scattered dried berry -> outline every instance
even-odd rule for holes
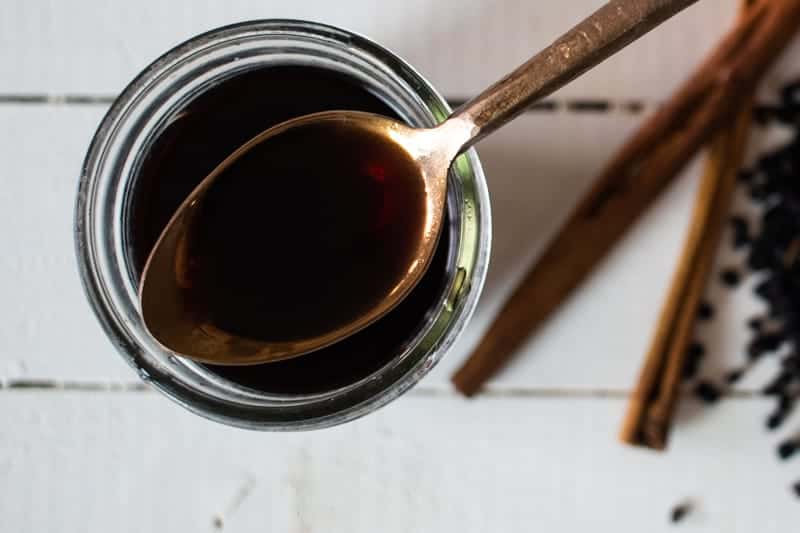
[[[753,291],[755,295],[764,300],[769,300],[772,295],[773,297],[775,286],[774,288],[775,283],[772,278],[767,278],[767,279],[755,285]]]
[[[773,352],[778,350],[786,339],[782,332],[776,332],[774,333],[763,334],[758,337],[758,341],[766,352]]]
[[[670,515],[670,519],[671,523],[677,523],[681,521],[691,512],[692,508],[691,504],[688,502],[684,502],[677,505],[671,510]]]
[[[684,363],[682,374],[682,378],[685,380],[690,380],[696,377],[699,371],[700,366],[698,361],[690,358],[687,358]]]
[[[750,195],[751,199],[757,202],[761,202],[767,199],[769,195],[768,189],[764,185],[758,184],[753,184],[750,188]]]
[[[778,454],[779,458],[783,460],[787,460],[793,456],[800,448],[800,442],[796,439],[790,439],[780,444],[778,448]]]
[[[687,347],[687,351],[683,369],[682,376],[685,380],[693,379],[698,373],[702,359],[705,353],[705,349],[704,345],[696,341]]]
[[[750,250],[750,253],[748,257],[748,265],[751,270],[755,271],[759,271],[767,268],[770,263],[769,252],[764,244],[760,243],[754,243]]]
[[[766,423],[766,428],[771,431],[776,429],[784,422],[785,415],[779,412],[775,412],[768,416]]]
[[[733,246],[735,250],[743,247],[750,243],[750,236],[748,223],[746,219],[740,215],[731,216],[731,224],[733,231]]]
[[[745,372],[744,369],[736,369],[728,372],[725,377],[726,384],[732,385],[740,381],[743,376]]]
[[[782,394],[794,378],[791,372],[781,371],[763,390],[763,395],[774,396]]]
[[[697,315],[699,320],[710,320],[714,315],[714,308],[709,302],[703,301],[698,307]]]
[[[705,355],[706,351],[704,346],[702,343],[695,341],[689,345],[687,353],[687,358],[700,359]]]
[[[737,286],[740,282],[741,278],[739,272],[732,268],[725,268],[720,274],[720,279],[724,285],[729,287],[733,287]]]
[[[781,366],[783,370],[788,372],[796,376],[800,376],[800,357],[795,352],[785,357],[781,362]]]
[[[763,355],[766,353],[762,343],[759,341],[760,337],[756,337],[750,341],[747,347],[747,356],[749,361],[753,362],[758,360]]]
[[[768,417],[766,425],[769,430],[773,430],[779,428],[792,412],[794,408],[795,398],[782,393],[779,397],[778,405],[771,415]]]
[[[695,396],[705,403],[708,404],[714,404],[720,399],[721,393],[717,386],[707,381],[699,381],[694,390]]]
[[[788,419],[800,398],[800,78],[782,88],[779,103],[755,106],[754,115],[756,121],[765,124],[779,123],[793,129],[793,136],[782,145],[762,155],[751,168],[739,170],[737,178],[752,200],[752,219],[740,214],[733,214],[730,219],[732,233],[731,246],[735,249],[746,249],[746,264],[738,268],[725,268],[719,274],[720,282],[729,288],[739,285],[743,276],[755,272],[758,278],[753,290],[757,298],[765,304],[766,312],[748,319],[747,326],[752,333],[746,347],[748,363],[730,370],[723,376],[727,387],[737,383],[756,362],[769,356],[780,357],[780,369],[764,387],[763,393],[775,399],[775,405],[765,422],[768,429],[777,429]],[[706,403],[715,403],[721,396],[721,389],[711,382],[699,381],[694,388],[694,394]],[[777,449],[778,456],[784,460],[800,455],[800,434],[781,443]],[[697,364],[687,353],[687,371],[696,371]],[[800,499],[800,480],[791,487]],[[698,319],[706,319],[702,306],[698,311]]]
[[[779,396],[778,409],[788,413],[793,408],[795,403],[796,397],[785,393]]]
[[[763,320],[760,318],[751,318],[747,323],[748,327],[752,330],[756,332],[760,332],[763,326]]]
[[[774,115],[774,111],[772,106],[763,105],[759,105],[754,107],[753,112],[753,118],[755,122],[759,125],[763,126],[767,126],[771,121]]]
[[[741,169],[737,174],[737,180],[742,183],[749,183],[752,181],[754,174],[753,172],[747,169]]]
[[[791,109],[795,109],[800,107],[800,80],[796,80],[786,85],[781,89],[781,99],[784,107]]]

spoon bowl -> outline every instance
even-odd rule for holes
[[[145,266],[139,292],[145,325],[153,336],[168,349],[206,363],[244,365],[280,360],[317,350],[359,331],[387,313],[403,300],[427,270],[440,234],[446,198],[446,183],[450,162],[461,145],[452,139],[466,138],[466,132],[460,138],[454,128],[457,122],[448,123],[445,129],[413,129],[392,119],[369,113],[336,111],[313,114],[280,124],[261,133],[229,156],[202,181],[180,206],[157,242]],[[417,191],[419,204],[412,216],[419,223],[406,246],[393,246],[407,251],[404,256],[392,260],[401,268],[382,277],[384,284],[371,290],[373,297],[364,294],[360,303],[334,313],[311,291],[312,304],[303,306],[304,323],[321,323],[310,336],[298,339],[260,338],[257,333],[246,335],[220,326],[204,306],[203,295],[197,295],[197,286],[202,284],[193,253],[194,241],[203,240],[202,219],[209,193],[214,194],[215,185],[239,162],[267,143],[275,143],[283,137],[317,138],[322,135],[334,154],[347,153],[349,144],[373,144],[372,152],[383,149],[373,145],[379,143],[395,154],[394,168],[402,167],[402,175],[392,176],[381,175],[382,180],[404,180],[404,188]],[[270,323],[256,324],[256,329],[270,330]],[[339,302],[352,295],[338,293]],[[331,166],[347,164],[340,161],[331,161]],[[302,268],[303,260],[289,269]],[[292,258],[278,257],[280,261],[291,262]],[[324,320],[335,314],[336,320]]]

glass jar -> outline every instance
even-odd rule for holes
[[[369,413],[402,394],[422,378],[446,352],[465,327],[477,303],[486,272],[490,245],[490,213],[488,195],[480,163],[473,149],[456,159],[449,177],[447,262],[442,293],[421,318],[417,328],[382,367],[371,373],[330,390],[307,393],[273,393],[251,388],[227,379],[201,365],[168,352],[154,341],[143,326],[137,299],[138,274],[132,264],[126,227],[130,217],[130,204],[137,173],[151,142],[190,101],[221,81],[250,70],[272,66],[299,65],[331,70],[355,81],[391,107],[406,123],[423,128],[442,121],[450,111],[444,99],[416,72],[401,59],[364,37],[323,24],[286,20],[251,21],[221,28],[193,38],[169,51],[144,70],[116,99],[101,123],[91,143],[82,170],[76,208],[75,233],[77,257],[86,294],[104,330],[119,352],[146,382],[191,411],[215,421],[249,429],[288,430],[319,428],[339,424]]]

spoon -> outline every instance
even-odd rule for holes
[[[449,167],[456,156],[524,111],[533,101],[545,97],[697,0],[612,0],[519,68],[452,113],[450,117],[436,127],[418,130],[386,117],[362,112],[336,111],[308,115],[272,127],[240,147],[207,176],[184,201],[161,234],[145,266],[139,292],[143,320],[150,333],[163,346],[180,355],[202,362],[226,365],[259,364],[298,356],[330,345],[363,329],[397,306],[418,283],[431,262],[443,223]],[[411,236],[403,245],[391,241],[391,247],[361,243],[363,248],[392,250],[395,268],[375,267],[375,275],[369,275],[370,262],[347,255],[358,246],[354,245],[319,261],[340,268],[335,275],[346,278],[327,279],[326,273],[308,275],[307,299],[296,306],[287,300],[263,324],[284,318],[288,328],[299,322],[308,323],[308,331],[261,338],[258,326],[245,330],[220,324],[198,299],[197,259],[192,251],[208,238],[200,228],[203,210],[217,194],[215,187],[224,186],[256,152],[284,143],[288,147],[302,145],[307,155],[281,164],[315,164],[314,150],[326,150],[325,167],[356,171],[357,160],[348,159],[355,145],[358,157],[379,153],[395,162],[391,167],[403,169],[394,179],[409,191],[407,205],[413,216],[398,229]],[[275,250],[275,261],[288,262],[287,272],[304,272],[306,258],[293,264],[285,251]],[[258,301],[242,290],[242,309],[252,309],[252,315],[259,318]],[[265,165],[270,168],[292,150],[276,148]],[[296,179],[283,172],[281,176],[270,175],[262,181]],[[266,247],[269,243],[251,242],[239,248]],[[222,287],[216,296],[231,297]],[[281,279],[269,287],[280,289]],[[237,299],[227,303],[239,306]],[[295,306],[301,314],[292,315]]]

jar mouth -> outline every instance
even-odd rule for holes
[[[140,158],[151,140],[180,108],[215,83],[253,68],[298,63],[334,69],[363,83],[407,121],[416,126],[432,126],[449,115],[449,107],[431,86],[401,59],[366,38],[328,25],[292,20],[265,20],[241,23],[216,29],[188,40],[162,55],[133,80],[114,102],[96,131],[83,165],[75,214],[76,251],[84,288],[97,318],[120,353],[144,380],[191,411],[219,422],[251,429],[289,430],[318,428],[342,423],[366,414],[402,394],[430,370],[452,344],[474,310],[485,277],[490,245],[490,218],[488,196],[480,164],[473,150],[458,158],[451,171],[448,203],[454,224],[448,281],[440,302],[407,350],[369,377],[331,391],[311,394],[270,394],[235,385],[164,350],[146,333],[139,314],[135,280],[123,226],[131,187]]]

